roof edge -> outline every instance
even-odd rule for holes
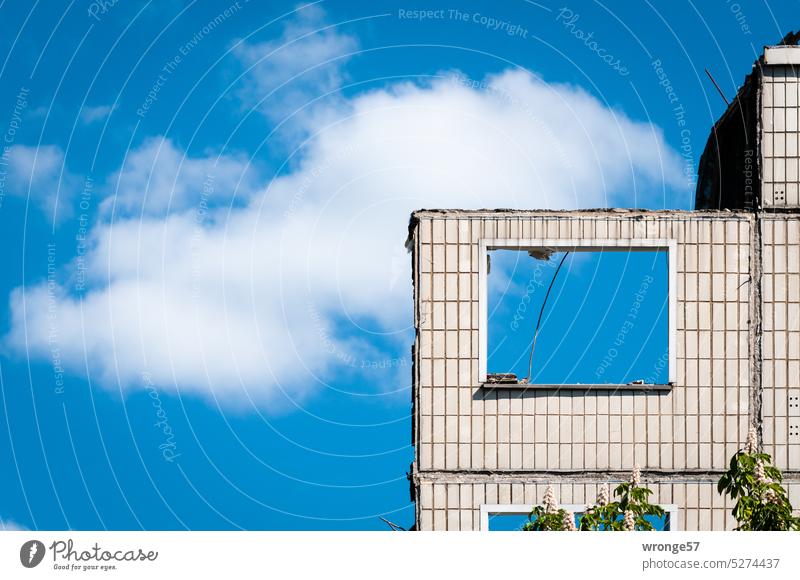
[[[481,216],[485,215],[494,216],[502,215],[515,216],[568,215],[590,215],[594,214],[619,215],[725,215],[731,216],[736,215],[746,216],[753,212],[742,210],[716,209],[684,210],[680,209],[662,209],[610,208],[547,209],[482,208],[478,209],[448,208],[422,208],[411,212],[411,225],[420,218],[424,217],[457,215],[464,216]]]

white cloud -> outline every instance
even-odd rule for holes
[[[331,93],[327,100],[336,100],[340,98],[336,93],[346,77],[343,66],[358,47],[357,40],[325,22],[325,13],[318,5],[303,6],[285,26],[282,35],[276,39],[260,43],[242,43],[235,46],[234,54],[252,73],[247,76],[241,95],[247,105],[257,106],[267,118],[273,121],[284,121],[287,116],[294,115],[293,128],[304,121],[307,113],[303,109],[312,99]]]
[[[11,531],[9,532],[18,531],[27,531],[27,528],[17,523],[12,520],[6,520],[0,519],[0,531]]]
[[[80,119],[85,124],[90,124],[103,119],[107,118],[114,108],[109,105],[100,105],[98,106],[84,106],[80,112]]]
[[[60,221],[72,214],[72,209],[69,202],[78,180],[65,166],[64,152],[57,145],[42,145],[36,146],[14,145],[4,156],[8,166],[6,182],[6,188],[9,193],[16,196],[30,199],[56,221]]]
[[[552,84],[515,70],[489,77],[490,91],[445,79],[426,86],[405,83],[364,94],[327,110],[321,117],[337,119],[329,125],[304,127],[313,137],[301,151],[297,169],[272,181],[262,195],[251,195],[247,206],[210,211],[201,225],[192,209],[163,216],[132,217],[97,226],[87,261],[89,287],[81,301],[62,287],[49,296],[45,285],[13,293],[10,343],[23,349],[25,328],[29,347],[43,357],[49,353],[48,337],[55,323],[62,358],[68,367],[82,369],[85,352],[91,368],[107,383],[142,388],[141,372],[148,369],[155,382],[234,404],[249,396],[270,409],[281,389],[298,398],[319,388],[333,372],[339,377],[351,370],[340,361],[407,355],[411,317],[409,260],[402,250],[410,210],[423,207],[465,207],[566,208],[656,204],[663,189],[682,188],[680,157],[665,144],[659,130],[608,108],[578,87]],[[178,189],[182,200],[198,195],[200,169],[176,174],[169,163],[157,172],[166,171],[165,200]],[[133,199],[146,185],[123,169],[120,197]],[[398,346],[383,354],[376,345],[387,339]],[[57,306],[55,319],[47,317],[51,298]]]
[[[112,194],[101,204],[105,212],[112,211],[126,215],[138,215],[143,214],[162,215],[169,211],[179,211],[199,207],[202,203],[211,206],[229,205],[236,200],[242,201],[248,199],[258,188],[256,170],[249,165],[248,159],[231,155],[211,155],[203,157],[193,157],[178,149],[171,140],[159,137],[146,140],[142,145],[129,153],[121,170],[110,178],[107,185]]]

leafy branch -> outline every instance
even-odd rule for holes
[[[581,531],[652,531],[654,527],[647,517],[663,517],[664,511],[661,507],[649,503],[648,498],[653,492],[649,488],[641,486],[641,474],[637,465],[632,472],[630,480],[619,484],[614,490],[615,501],[610,501],[608,485],[604,484],[600,487],[596,504],[587,507],[576,527],[574,514],[557,506],[552,486],[548,486],[542,505],[534,506],[529,515],[528,520],[523,526],[523,531],[572,531],[577,529]]]
[[[737,523],[736,531],[779,531],[800,530],[800,517],[795,517],[786,491],[781,484],[782,476],[781,470],[772,465],[772,460],[769,454],[759,452],[755,429],[750,429],[747,442],[744,449],[738,450],[731,459],[729,469],[720,478],[717,488],[719,493],[737,500],[731,512]]]

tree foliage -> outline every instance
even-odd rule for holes
[[[528,520],[522,527],[522,531],[574,531],[576,528],[574,522],[574,515],[566,510],[558,507],[554,492],[552,486],[548,485],[542,504],[533,507],[529,515]]]
[[[795,516],[786,490],[782,485],[783,476],[780,470],[774,466],[770,455],[759,451],[757,443],[755,429],[750,429],[746,446],[734,454],[730,461],[729,469],[720,478],[717,488],[720,494],[729,496],[736,501],[731,513],[739,525],[734,529],[744,531],[781,531],[800,530],[800,517]],[[630,480],[619,484],[613,491],[613,502],[606,485],[601,486],[596,503],[588,506],[580,517],[577,529],[581,531],[652,531],[654,527],[648,518],[659,518],[664,516],[664,511],[660,506],[648,503],[652,490],[640,484],[640,472],[638,466],[633,469]],[[549,531],[576,530],[575,517],[571,512],[557,506],[552,486],[548,486],[543,505],[534,506],[522,529],[526,531]]]
[[[596,504],[588,507],[580,521],[580,530],[587,531],[653,531],[654,527],[647,517],[663,517],[665,511],[659,506],[648,503],[649,497],[653,492],[648,488],[641,485],[638,467],[633,472],[630,481],[619,484],[614,490],[614,496],[617,500],[609,502],[604,499],[600,493]]]
[[[782,472],[772,464],[772,460],[769,454],[758,452],[755,431],[751,430],[748,436],[748,442],[744,449],[738,451],[731,459],[729,468],[719,481],[717,487],[720,494],[727,495],[736,500],[732,513],[737,522],[736,530],[747,531],[779,531],[800,530],[800,518],[793,515],[787,492],[782,485]]]
[[[565,509],[559,509],[553,513],[548,513],[543,506],[534,506],[529,515],[529,519],[522,527],[522,531],[565,531],[563,524],[565,518],[570,516]]]
[[[665,511],[659,506],[650,504],[648,500],[653,491],[641,485],[639,468],[635,466],[629,481],[620,484],[613,490],[615,501],[610,501],[607,485],[601,486],[596,503],[587,507],[585,512],[581,515],[577,529],[574,522],[574,515],[566,510],[558,507],[551,487],[549,485],[542,505],[534,506],[529,515],[528,520],[521,528],[525,531],[561,531],[565,530],[596,531],[653,531],[653,525],[646,517],[662,517]]]

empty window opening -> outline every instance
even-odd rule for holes
[[[654,247],[616,247],[612,248],[503,249],[487,248],[487,333],[486,358],[487,382],[524,384],[655,385],[670,383],[669,262],[667,249]]]
[[[489,514],[489,531],[521,531],[529,519],[528,514]],[[662,516],[645,516],[645,520],[649,522],[653,527],[655,531],[669,531],[669,514],[666,513]],[[575,522],[577,528],[580,524],[581,512],[575,513]]]
[[[521,531],[529,519],[530,507],[513,505],[511,506],[482,506],[482,531]],[[663,506],[665,512],[663,516],[645,516],[646,520],[652,525],[655,531],[672,531],[674,528],[672,524],[677,515],[677,507],[673,505]],[[576,527],[580,526],[580,519],[583,513],[584,505],[569,505],[563,507],[569,511],[574,512]]]

